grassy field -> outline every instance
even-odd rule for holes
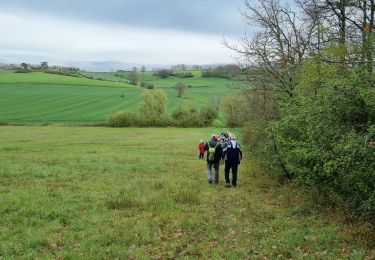
[[[61,75],[45,73],[41,72],[23,73],[15,73],[10,72],[6,73],[0,73],[0,84],[36,84],[59,85],[86,86],[109,87],[129,87],[130,85],[126,83],[114,82],[98,80],[93,80],[91,79],[74,77]]]
[[[80,78],[35,72],[36,73],[0,73],[0,121],[23,123],[27,122],[96,123],[105,121],[111,113],[123,110],[137,112],[140,93],[145,90],[143,88],[131,86],[126,83]],[[195,72],[195,78],[185,79],[170,78],[161,80],[153,77],[151,72],[146,72],[149,82],[153,83],[158,88],[162,88],[167,93],[169,101],[168,110],[170,112],[177,107],[188,103],[198,108],[208,103],[211,98],[219,96],[223,98],[231,94],[233,90],[229,88],[230,82],[224,79],[218,79],[202,78],[200,74]],[[178,99],[174,85],[181,80],[192,87],[185,90],[185,95]],[[90,76],[116,81],[114,73],[85,73]]]
[[[0,84],[0,121],[21,122],[56,122],[87,123],[104,121],[111,113],[125,109],[136,110],[137,104],[141,90],[137,88],[100,87],[88,86],[82,86],[38,84]],[[124,97],[120,96],[124,93]]]
[[[349,224],[344,224],[333,215],[319,213],[307,203],[296,189],[290,186],[280,187],[268,178],[264,172],[246,160],[240,166],[238,188],[226,190],[222,185],[209,185],[206,180],[205,162],[197,160],[197,141],[212,134],[213,129],[121,129],[66,127],[29,127],[0,127],[0,258],[85,258],[89,259],[112,258],[170,258],[189,257],[238,259],[292,258],[296,259],[305,258],[331,259],[348,258],[359,259],[375,257],[372,240],[362,236],[361,229]]]

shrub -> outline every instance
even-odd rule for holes
[[[213,120],[217,118],[218,116],[215,110],[209,106],[204,106],[206,107],[202,107],[202,109],[200,111],[200,117],[202,121],[202,124],[206,126],[210,126],[211,125]]]
[[[190,72],[176,72],[171,75],[178,78],[191,78],[195,76]]]
[[[173,71],[172,70],[163,69],[156,71],[154,74],[154,76],[164,79],[169,77],[173,75]]]
[[[27,69],[23,70],[25,69],[20,69],[22,70],[17,70],[13,72],[16,73],[28,73],[33,72],[31,70]]]
[[[219,119],[214,119],[212,122],[211,126],[215,128],[224,128],[225,126],[225,124]]]
[[[294,178],[304,185],[324,196],[330,203],[343,205],[356,215],[368,219],[375,214],[375,172],[374,147],[368,143],[373,139],[375,126],[371,119],[375,117],[375,109],[371,104],[375,98],[375,94],[363,87],[367,80],[360,75],[349,75],[339,78],[333,78],[324,77],[324,89],[315,89],[315,93],[311,94],[315,85],[302,80],[293,99],[281,108],[281,118],[271,125],[270,131],[274,137],[285,165]]]
[[[228,79],[233,78],[237,76],[241,73],[241,69],[238,66],[234,65],[227,65],[225,66],[220,66],[214,69],[207,70],[202,73],[202,77],[206,77],[223,78]]]
[[[175,88],[177,92],[177,96],[180,98],[184,95],[186,86],[185,85],[184,83],[180,81],[181,82],[178,82],[175,86]]]
[[[109,117],[108,121],[107,122],[108,126],[113,127],[125,127],[136,126],[138,123],[136,117],[133,113],[125,111],[123,112],[118,112]]]
[[[243,123],[244,107],[243,102],[244,104],[244,101],[241,96],[237,95],[234,95],[229,97],[223,101],[222,108],[224,112],[226,121],[226,125],[230,127],[237,127],[242,125]]]
[[[168,99],[166,94],[163,90],[157,89],[159,90],[148,90],[144,91],[141,95],[140,108],[139,107],[140,113],[142,118],[149,119],[157,119],[157,118],[165,116],[166,111],[168,102]]]
[[[176,108],[172,113],[172,117],[174,121],[174,125],[178,127],[199,127],[203,126],[203,124],[200,116],[198,111],[194,108],[190,107],[184,107],[183,106]]]
[[[165,116],[153,117],[141,117],[138,122],[138,126],[143,127],[164,127],[173,126],[174,124],[172,120],[168,116],[164,115]]]
[[[146,85],[148,86],[146,88],[151,90],[155,88],[154,84],[150,83]]]

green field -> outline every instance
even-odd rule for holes
[[[206,180],[205,162],[197,160],[197,141],[210,135],[214,129],[125,129],[36,126],[19,127],[0,127],[0,258],[8,259],[19,258],[72,258],[101,259],[168,258],[191,257],[195,258],[256,259],[282,258],[286,259],[317,258],[333,259],[344,258],[361,259],[375,257],[369,245],[359,240],[362,235],[361,230],[350,224],[344,224],[332,214],[320,214],[310,205],[303,201],[303,197],[295,188],[286,186],[281,187],[266,177],[264,172],[248,161],[244,161],[240,166],[238,188],[226,189],[222,181],[220,185],[209,185]]]
[[[81,78],[36,72],[32,73],[11,73],[0,73],[0,121],[24,123],[42,122],[63,123],[95,123],[104,122],[111,113],[124,110],[138,112],[139,96],[144,89],[121,82],[117,82],[114,73],[84,73],[90,76],[106,79],[110,81]],[[206,104],[214,97],[225,97],[234,92],[230,87],[230,82],[224,79],[208,78],[202,78],[200,74],[196,72],[194,78],[186,79],[171,78],[167,79],[158,79],[152,76],[152,72],[147,72],[148,82],[152,82],[157,88],[161,88],[167,93],[169,101],[168,109],[169,113],[176,107],[186,104],[190,104],[198,108]],[[182,98],[178,98],[174,86],[180,80],[192,87],[185,90],[185,94]]]
[[[15,73],[9,72],[7,73],[0,73],[0,84],[36,84],[59,85],[87,86],[106,87],[129,87],[130,85],[126,83],[115,82],[96,80],[61,75],[45,73],[41,72],[23,73]]]

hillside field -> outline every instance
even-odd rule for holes
[[[68,123],[95,123],[104,122],[111,113],[126,110],[134,112],[138,111],[139,96],[145,89],[122,82],[122,78],[117,78],[114,73],[85,73],[86,76],[90,76],[95,79],[79,78],[38,72],[28,73],[2,73],[0,75],[0,122],[33,123],[47,122]],[[145,77],[149,83],[153,83],[156,88],[161,88],[167,93],[169,101],[168,112],[181,105],[189,104],[198,108],[208,103],[210,99],[219,96],[223,98],[233,93],[228,80],[215,78],[202,78],[200,73],[196,72],[194,78],[184,79],[173,78],[163,79],[155,78],[151,72],[145,72]],[[174,86],[179,80],[192,87],[185,89],[185,94],[182,98],[178,98]],[[102,78],[98,81],[94,78]]]
[[[288,185],[281,187],[249,160],[249,152],[245,151],[245,160],[240,164],[238,188],[224,188],[222,169],[220,185],[209,185],[206,179],[205,162],[197,159],[197,141],[223,129],[124,129],[41,126],[2,126],[0,130],[0,258],[9,259],[82,258],[93,259],[178,258],[271,259],[275,258],[292,259],[347,259],[372,259],[371,240],[361,236],[366,229],[343,223],[333,215],[321,213],[306,202],[298,190]]]

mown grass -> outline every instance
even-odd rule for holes
[[[136,110],[141,90],[137,88],[118,88],[85,86],[54,85],[38,84],[0,84],[0,121],[21,122],[96,122],[105,121],[110,114],[124,109]]]
[[[51,74],[42,72],[20,73],[9,72],[7,73],[0,73],[0,84],[37,84],[60,85],[85,86],[110,87],[131,87],[129,84],[121,82],[114,82],[99,80],[94,80],[81,77],[63,76],[65,75]]]
[[[300,199],[298,191],[289,187],[280,187],[268,178],[264,172],[247,161],[240,165],[239,186],[235,189],[224,189],[223,182],[218,186],[208,185],[205,172],[205,162],[197,160],[196,141],[210,135],[215,129],[120,129],[65,127],[5,127],[0,127],[0,257],[9,258],[168,258],[190,257],[239,259],[244,258],[355,258],[374,257],[370,244],[365,245],[351,230],[355,228],[318,212]]]
[[[0,73],[0,121],[7,122],[30,122],[92,123],[104,122],[111,113],[127,110],[133,112],[138,112],[139,95],[144,89],[140,87],[130,87],[126,84],[117,82],[102,81],[43,73]],[[168,110],[170,114],[177,106],[190,105],[199,108],[208,104],[213,97],[219,97],[224,98],[232,93],[232,89],[228,88],[229,81],[221,79],[206,79],[197,74],[194,78],[188,79],[193,87],[185,89],[185,94],[182,98],[178,98],[174,85],[179,79],[174,78],[161,80],[154,78],[152,74],[148,76],[153,77],[156,87],[161,88],[166,91],[169,101]],[[91,73],[97,75],[107,75],[113,79],[115,73]]]

